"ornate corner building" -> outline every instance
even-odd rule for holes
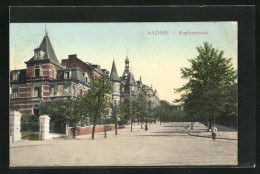
[[[112,89],[111,97],[113,104],[119,104],[124,101],[124,97],[136,97],[142,93],[153,103],[153,107],[159,106],[159,98],[157,94],[157,91],[143,84],[140,76],[140,80],[136,81],[132,73],[129,69],[129,61],[128,56],[125,60],[125,69],[122,77],[119,77],[116,68],[115,61],[113,61],[112,66],[111,73],[105,69],[101,69],[100,65],[84,62],[75,55],[69,55],[67,59],[63,59],[60,63],[55,53],[47,33],[46,33],[39,47],[34,50],[34,54],[32,58],[25,62],[27,69],[13,70],[10,73],[10,104],[14,105],[18,110],[23,111],[39,116],[39,107],[41,102],[60,100],[69,100],[82,95],[86,95],[88,89],[90,89],[90,82],[94,77],[99,78],[102,76],[106,76],[110,78]]]

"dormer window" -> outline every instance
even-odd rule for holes
[[[34,50],[35,52],[34,58],[37,59],[42,59],[44,55],[44,52],[39,49],[41,48],[38,48]]]
[[[64,77],[64,79],[69,79],[70,77],[70,73],[69,72],[65,72]]]
[[[35,77],[40,77],[40,68],[41,67],[37,66],[35,68]]]
[[[12,75],[12,79],[13,81],[17,81],[18,79],[18,73],[14,72]]]

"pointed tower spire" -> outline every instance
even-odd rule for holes
[[[37,51],[41,51],[43,55],[42,54],[41,60],[48,60],[53,63],[59,66],[62,66],[59,61],[58,58],[57,58],[51,43],[49,38],[48,35],[47,31],[45,31],[46,33],[40,45],[37,49],[34,50]],[[34,57],[29,60],[30,61],[24,62],[27,63],[33,63],[35,56]]]
[[[113,62],[110,76],[110,80],[115,81],[119,81],[119,79],[116,67],[114,59]]]
[[[125,62],[125,69],[123,74],[122,77],[124,77],[128,76],[130,72],[129,71],[129,61],[128,57],[126,57]]]

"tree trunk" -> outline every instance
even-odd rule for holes
[[[92,138],[90,139],[94,139],[95,127],[97,125],[93,124],[92,134]]]
[[[107,138],[107,135],[106,126],[104,126],[104,134],[105,132],[104,138]]]
[[[94,139],[95,129],[97,117],[95,114],[94,120],[92,132],[92,138],[90,139]]]
[[[131,120],[131,133],[132,131],[132,118]]]
[[[115,135],[117,135],[117,122],[116,120],[115,129]]]
[[[149,130],[148,129],[148,120],[146,118],[145,125],[145,131]]]
[[[76,130],[77,126],[75,121],[75,125],[73,131],[73,138],[77,137],[76,136]]]

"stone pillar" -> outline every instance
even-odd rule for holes
[[[50,117],[47,115],[42,115],[39,117],[40,121],[39,119],[40,123],[39,138],[41,140],[45,140],[50,138],[49,129]]]
[[[11,142],[13,142],[20,141],[21,139],[20,124],[21,126],[21,113],[16,111],[12,112],[10,114],[10,125],[9,129],[10,133],[10,138],[12,138]]]

